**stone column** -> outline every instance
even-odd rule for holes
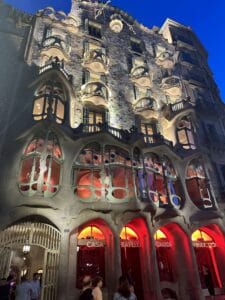
[[[63,233],[62,234],[61,240],[60,255],[59,272],[58,283],[58,287],[57,300],[67,300],[66,289],[67,284],[69,275],[68,272],[68,265],[69,259],[68,261],[69,241],[69,230],[65,229]]]

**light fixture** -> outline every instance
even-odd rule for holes
[[[28,240],[25,245],[24,245],[22,250],[23,250],[24,255],[27,255],[30,251],[31,245],[30,247]]]

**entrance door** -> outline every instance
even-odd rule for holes
[[[105,282],[105,238],[102,232],[95,226],[90,225],[82,230],[79,234],[78,238],[77,257],[77,288],[81,288],[82,279],[85,275],[89,275],[93,278],[99,276],[103,278],[103,282]]]
[[[201,231],[200,229],[195,231],[192,235],[192,239],[193,245],[195,249],[196,258],[198,266],[199,273],[201,284],[203,289],[208,289],[210,293],[212,292],[213,293],[214,288],[221,288],[222,286],[216,258],[215,254],[215,250],[216,244],[212,238],[212,237],[202,230]]]
[[[141,273],[140,250],[140,243],[137,234],[130,228],[126,226],[122,229],[120,236],[121,246],[121,266],[123,275],[126,276],[130,284],[134,286],[134,291],[137,297],[137,299],[143,299],[143,285]]]
[[[33,272],[37,272],[39,268],[43,270],[41,300],[56,300],[56,295],[58,274],[60,246],[61,234],[57,229],[50,225],[38,222],[25,222],[9,227],[0,233],[0,276],[5,277],[9,275],[11,269],[17,278],[25,274],[28,274],[30,280]],[[23,253],[23,246],[29,244],[29,252]]]

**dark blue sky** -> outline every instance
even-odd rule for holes
[[[209,54],[209,64],[214,74],[214,77],[220,89],[222,98],[225,102],[225,35],[224,31],[225,27],[225,0],[172,0],[111,0],[112,4],[126,11],[140,22],[149,27],[155,26],[161,26],[164,21],[167,17],[171,18],[186,25],[191,26],[202,42]],[[53,7],[57,10],[63,10],[66,12],[70,11],[71,0],[5,0],[5,2],[23,10],[32,13],[39,9],[49,6]]]

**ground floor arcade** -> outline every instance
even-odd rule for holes
[[[88,215],[85,221],[83,217],[74,228],[61,230],[49,222],[28,219],[19,221],[6,227],[0,234],[0,277],[6,277],[10,271],[18,277],[26,273],[30,277],[35,271],[40,274],[42,289],[42,299],[46,300],[61,299],[75,299],[79,292],[80,282],[83,275],[89,274],[94,277],[98,275],[104,277],[104,289],[105,299],[111,299],[117,285],[118,278],[122,273],[127,275],[134,286],[138,299],[189,299],[194,300],[204,299],[210,293],[223,294],[225,278],[225,239],[221,225],[214,223],[197,226],[192,231],[188,231],[183,223],[175,222],[169,222],[154,228],[145,216],[131,217],[115,220],[96,215],[93,219]]]

